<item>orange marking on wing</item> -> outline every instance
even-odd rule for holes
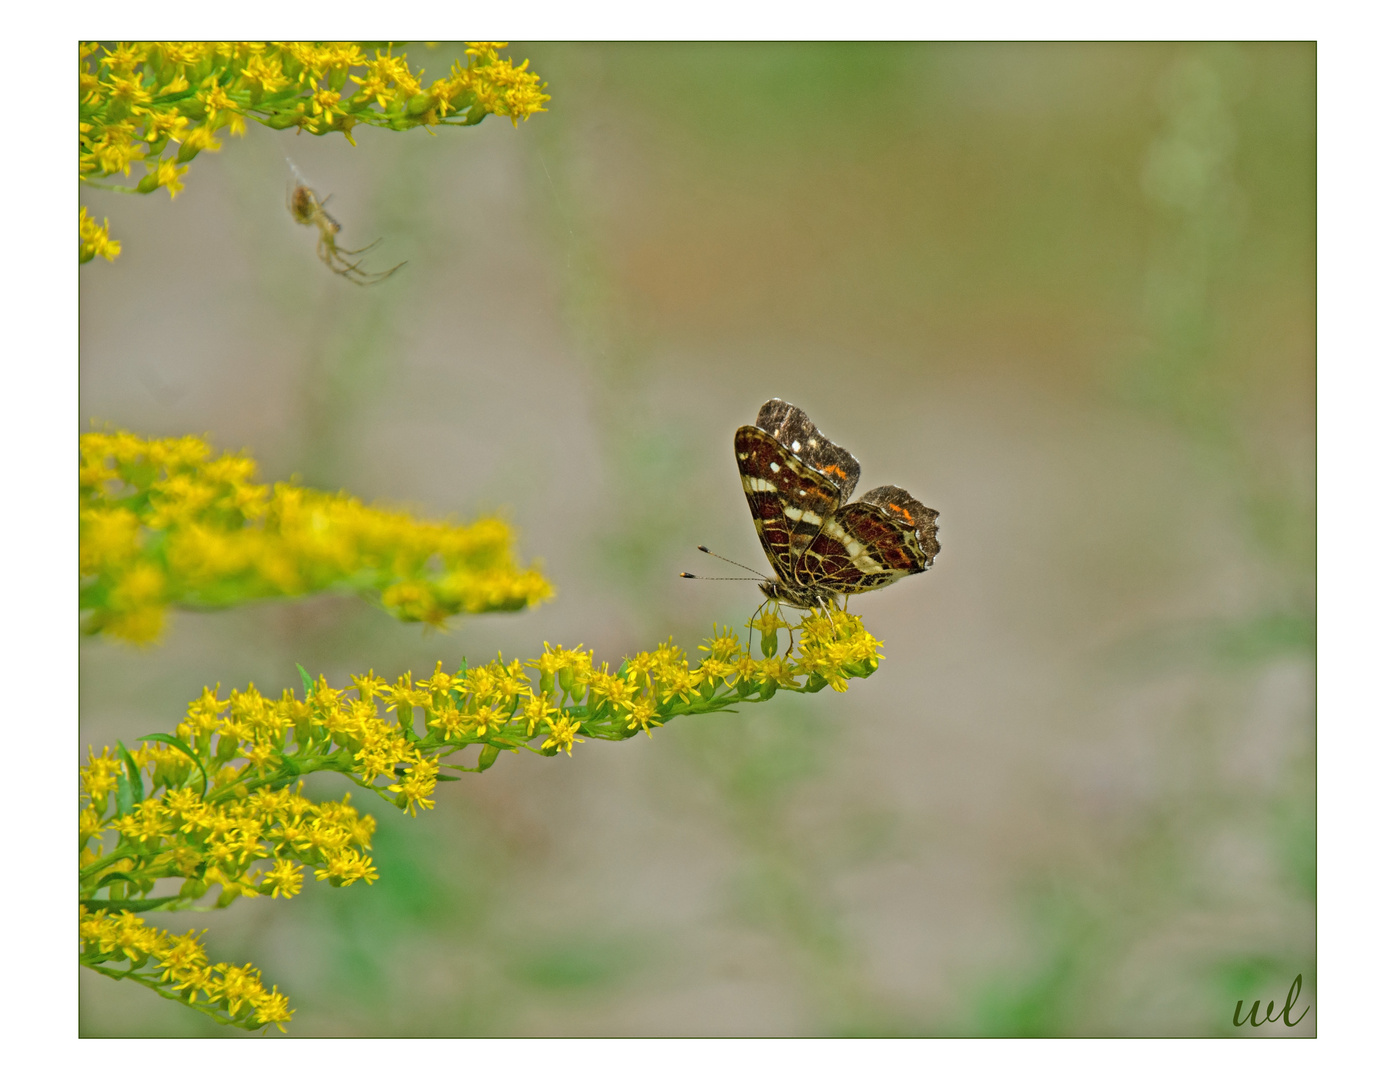
[[[846,479],[847,473],[837,465],[832,464],[821,470],[826,474],[835,474],[842,479]]]
[[[908,510],[893,503],[887,503],[888,508],[899,514],[909,523],[915,524],[915,518]]]

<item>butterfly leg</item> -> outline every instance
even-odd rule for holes
[[[752,616],[748,619],[749,633],[747,651],[750,656],[751,653],[752,636],[754,633],[754,623],[757,617],[769,601],[763,601],[761,605],[754,611]]]

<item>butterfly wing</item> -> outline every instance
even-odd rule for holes
[[[928,569],[939,550],[935,522],[939,513],[924,506],[899,487],[888,485],[871,490],[860,501],[843,506],[825,522],[819,533],[794,562],[792,569],[794,583],[845,594],[860,593],[883,588],[901,577]]]
[[[796,561],[838,509],[842,499],[842,488],[825,474],[805,464],[773,434],[759,427],[744,426],[736,432],[734,448],[743,486],[760,540],[778,579],[788,584],[792,582]]]
[[[770,434],[799,459],[802,464],[822,474],[839,488],[839,505],[846,503],[852,496],[860,475],[860,464],[850,453],[823,436],[804,411],[792,404],[776,398],[765,402],[759,411],[756,426]]]

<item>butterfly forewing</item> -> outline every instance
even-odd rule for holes
[[[797,456],[801,463],[828,478],[839,490],[839,504],[847,502],[851,497],[860,476],[860,464],[851,454],[825,437],[801,409],[780,399],[771,399],[764,404],[758,414],[757,426],[773,436],[777,442]]]
[[[744,489],[758,533],[772,565],[781,581],[792,581],[794,562],[814,538],[822,525],[840,506],[841,490],[828,478],[806,466],[770,434],[756,427],[747,426],[737,430],[735,448]]]

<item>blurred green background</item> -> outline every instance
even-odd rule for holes
[[[796,402],[863,463],[864,488],[896,482],[941,513],[943,551],[931,572],[853,602],[887,655],[873,679],[814,697],[688,720],[622,745],[586,743],[571,760],[515,757],[440,790],[437,809],[414,821],[376,804],[378,883],[155,920],[170,928],[206,927],[213,958],[254,963],[293,1000],[293,1035],[1230,1035],[1237,999],[1280,999],[1300,972],[1308,1005],[1315,985],[1315,48],[1311,45],[511,44],[549,82],[550,110],[515,129],[494,117],[475,129],[312,138],[257,128],[196,160],[178,200],[82,192],[125,248],[119,261],[81,270],[80,418],[155,436],[194,432],[258,457],[266,480],[288,479],[463,519],[507,507],[525,560],[543,558],[559,599],[530,613],[462,620],[440,635],[334,597],[175,618],[158,649],[81,642],[82,747],[172,728],[204,685],[298,686],[297,661],[339,683],[371,666],[381,675],[583,642],[610,662],[669,636],[692,651],[714,622],[740,624],[761,599],[753,584],[680,581],[678,570],[722,574],[696,543],[757,566],[762,560],[732,459],[731,436],[772,395]],[[361,290],[328,273],[284,207],[288,157],[327,196],[347,247],[383,237],[371,260],[409,263],[384,285]],[[82,971],[81,1030],[86,1035],[225,1035],[191,1011]],[[456,50],[413,48],[414,65],[442,74]]]

